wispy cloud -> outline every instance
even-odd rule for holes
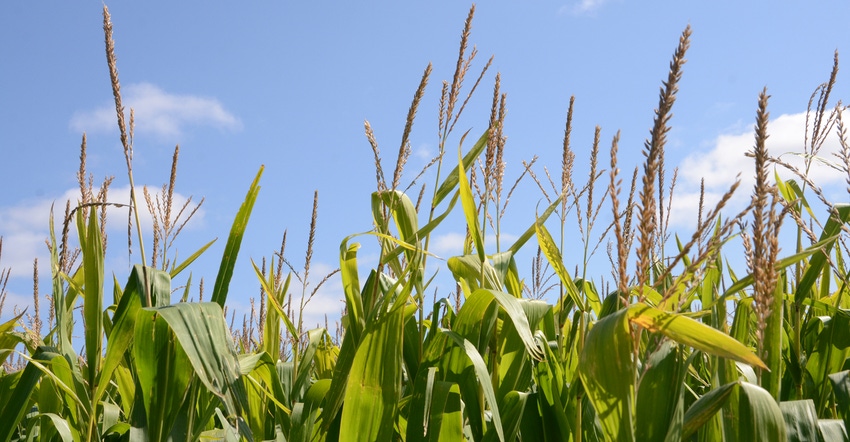
[[[674,195],[671,223],[675,225],[692,226],[696,221],[695,214],[698,208],[700,180],[705,179],[706,198],[705,207],[712,207],[740,175],[741,184],[730,204],[730,209],[738,210],[744,207],[749,200],[754,182],[754,161],[745,155],[754,147],[754,133],[752,128],[719,135],[711,144],[708,151],[691,154],[684,159],[679,167],[680,185]],[[771,120],[768,125],[769,138],[766,143],[769,154],[799,169],[804,170],[804,161],[802,157],[806,127],[806,113],[785,114]],[[839,151],[838,138],[831,132],[818,155],[819,160],[813,162],[809,176],[829,194],[843,185],[846,175],[828,164],[836,162],[833,154]],[[776,167],[781,179],[794,178],[793,174],[781,167]]]
[[[446,258],[453,256],[457,256],[462,254],[465,237],[465,233],[454,232],[447,233],[433,236],[429,245],[429,251],[436,254],[441,257]],[[500,235],[500,241],[503,250],[515,242],[520,236],[502,232]],[[496,238],[492,235],[488,235],[485,239],[485,249],[488,253],[496,251]]]
[[[209,126],[224,130],[240,130],[242,126],[241,120],[225,109],[217,99],[190,95],[171,94],[150,83],[129,84],[122,91],[125,109],[133,108],[135,115],[135,131],[140,134],[145,133],[166,138],[173,138],[182,135],[188,126]],[[117,126],[114,105],[108,103],[93,110],[75,112],[70,121],[70,128],[79,132],[102,132],[116,130]]]
[[[455,232],[445,233],[447,234],[435,235],[432,239],[429,248],[430,251],[444,257],[458,255],[462,253],[465,237],[464,233]]]
[[[303,312],[303,322],[306,329],[310,329],[319,326],[324,326],[325,317],[330,318],[338,318],[343,310],[344,306],[343,283],[338,273],[324,283],[306,305]],[[307,289],[311,291],[319,284],[324,277],[332,272],[335,268],[325,263],[319,262],[312,262],[310,272],[310,284]],[[300,305],[299,286],[295,284],[293,301],[293,305]],[[333,331],[333,324],[329,324],[329,328]],[[297,317],[291,319],[295,321]]]
[[[72,208],[79,199],[79,189],[70,189],[55,198],[46,198],[21,202],[10,206],[0,207],[0,234],[3,238],[2,256],[0,256],[0,268],[10,268],[12,278],[32,277],[33,260],[38,257],[40,271],[46,271],[49,257],[45,242],[49,237],[49,215],[53,205],[56,234],[61,234],[63,216],[66,201],[71,201]],[[126,235],[126,208],[109,207],[107,215],[107,234]],[[110,188],[107,200],[113,203],[129,204],[129,186]],[[151,216],[144,208],[140,213],[140,218],[143,229],[149,236],[152,226]],[[202,224],[205,214],[202,207],[196,212],[187,228]],[[176,193],[173,195],[175,207],[181,207],[187,200],[186,196]],[[137,197],[142,198],[142,187],[137,187]],[[159,189],[155,185],[150,191],[154,194]],[[140,199],[140,205],[146,208],[144,201]]]
[[[570,13],[575,15],[590,14],[596,12],[608,0],[579,0],[579,1],[571,3],[560,8],[559,14]]]
[[[32,277],[34,259],[38,258],[40,263],[47,266],[49,257],[45,243],[48,238],[49,215],[51,207],[55,202],[54,210],[57,215],[63,212],[65,201],[69,199],[76,200],[79,190],[69,190],[54,200],[44,199],[25,201],[12,206],[0,207],[0,234],[3,238],[2,256],[0,256],[0,267],[10,269],[12,278],[21,277]],[[61,229],[61,221],[57,228]]]
[[[430,143],[420,143],[413,151],[413,155],[418,158],[422,160],[429,161],[434,157],[435,153]]]

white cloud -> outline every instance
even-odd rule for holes
[[[730,205],[730,209],[737,210],[743,208],[750,197],[754,181],[754,161],[745,154],[752,151],[755,142],[754,131],[751,127],[744,130],[719,135],[705,152],[695,152],[687,156],[679,167],[679,186],[674,195],[671,224],[693,226],[696,221],[696,213],[698,206],[700,180],[705,179],[706,200],[705,207],[712,207],[740,175],[741,183]],[[805,165],[802,156],[806,131],[806,113],[780,115],[768,123],[768,137],[766,145],[770,155],[792,165],[802,171]],[[847,175],[824,163],[836,161],[834,155],[840,148],[835,132],[829,134],[817,156],[824,161],[815,161],[808,174],[816,184],[827,190],[842,186]],[[780,167],[776,167],[782,179],[795,178],[794,174]]]
[[[444,234],[432,236],[429,246],[429,251],[442,257],[446,257],[458,255],[462,253],[465,237],[464,233],[453,232]]]
[[[607,0],[579,0],[578,2],[563,6],[559,9],[559,14],[570,13],[577,15],[593,13],[601,7]]]
[[[342,282],[338,272],[323,284],[305,306],[303,314],[303,321],[305,328],[309,330],[318,326],[324,327],[325,316],[328,317],[330,332],[334,329],[334,320],[339,317],[344,307],[344,295]],[[312,262],[310,272],[310,284],[307,288],[309,294],[326,275],[336,268],[320,262]],[[300,286],[293,277],[293,284],[290,289],[293,294],[293,305],[297,314],[296,304],[300,302]],[[298,319],[294,316],[293,321]]]
[[[144,186],[136,186],[136,196],[140,209],[140,222],[144,230],[149,232],[152,228],[152,218],[147,206],[144,196]],[[110,207],[107,213],[109,219],[122,220],[118,222],[108,223],[108,229],[115,228],[126,233],[126,226],[125,222],[128,208]],[[130,201],[130,189],[129,184],[121,187],[110,188],[108,201],[128,205]],[[176,192],[173,195],[172,211],[171,215],[175,218],[189,197]],[[203,223],[205,212],[202,205],[193,216],[186,228]],[[175,220],[179,225],[188,215],[201,199],[193,197],[180,219]],[[161,187],[148,185],[148,191],[152,199],[153,204],[156,205],[156,197],[161,191]],[[160,195],[160,201],[164,202],[164,198]]]
[[[123,103],[129,119],[129,109],[133,107],[135,115],[135,130],[138,134],[147,133],[162,137],[174,138],[181,135],[187,126],[210,126],[224,130],[239,130],[243,127],[241,121],[227,110],[217,99],[197,96],[171,94],[150,83],[140,83],[127,85],[122,91]],[[115,130],[117,123],[114,104],[109,103],[90,111],[78,111],[71,117],[70,126],[74,131],[99,132]]]
[[[64,202],[69,199],[75,200],[79,190],[69,190],[54,200],[46,199],[25,201],[13,206],[0,208],[0,234],[3,238],[2,256],[0,256],[0,267],[9,269],[12,278],[21,277],[32,277],[34,259],[38,258],[41,271],[48,269],[49,256],[45,243],[48,238],[49,215],[51,206],[55,202],[54,213],[57,218],[61,218],[64,208]],[[57,235],[61,234],[61,221],[57,221]]]
[[[417,148],[413,149],[413,155],[418,158],[425,161],[430,161],[435,155],[432,148],[431,144],[427,143],[420,143]]]
[[[465,238],[465,233],[452,232],[433,236],[429,245],[429,251],[443,258],[461,255],[463,251],[463,246]],[[499,236],[503,251],[515,242],[520,236],[502,232]],[[485,239],[485,250],[489,253],[495,252],[496,248],[496,243],[495,236],[491,235],[487,235]]]
[[[0,268],[10,268],[12,278],[25,277],[32,278],[33,260],[38,257],[40,272],[48,272],[49,255],[45,243],[49,236],[49,217],[51,204],[53,207],[57,241],[61,240],[62,221],[66,201],[71,201],[72,208],[79,199],[79,189],[70,189],[53,199],[47,198],[21,202],[12,206],[0,207],[0,234],[3,238],[2,256],[0,254]],[[110,207],[107,212],[107,233],[114,235],[126,235],[127,208]],[[129,186],[110,188],[107,201],[114,203],[127,204],[129,200]],[[137,197],[142,208],[140,215],[141,223],[149,238],[152,222],[144,201],[142,187],[137,188]],[[195,214],[188,226],[196,225],[204,220],[204,212],[202,207]],[[175,192],[174,197],[175,207],[182,207],[188,197]],[[149,189],[152,193],[158,192],[159,187],[155,186]],[[187,212],[194,208],[195,199],[187,209]],[[72,242],[76,235],[72,226]]]

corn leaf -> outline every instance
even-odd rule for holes
[[[750,349],[731,337],[711,327],[682,315],[665,312],[643,304],[634,304],[628,309],[630,321],[650,331],[660,333],[675,341],[707,353],[745,363],[755,367],[768,368]]]
[[[376,441],[391,440],[394,431],[395,417],[401,390],[402,363],[401,358],[402,350],[404,309],[396,308],[368,325],[355,355],[349,371],[341,419],[340,434],[345,435],[353,441]],[[332,382],[331,389],[335,387]]]
[[[169,306],[144,310],[154,312],[165,320],[188,358],[195,373],[208,390],[223,400],[229,416],[234,418],[242,416],[246,411],[246,396],[244,385],[240,379],[239,366],[232,339],[225,322],[221,308],[214,302],[203,303],[182,303]]]
[[[407,442],[437,441],[453,442],[463,439],[463,430],[460,392],[458,384],[437,380],[436,368],[431,367],[427,370],[422,370],[416,380],[412,397],[409,405],[408,422],[406,432]]]
[[[420,240],[429,236],[434,229],[442,223],[442,222],[451,212],[459,198],[459,192],[455,192],[447,207],[444,212],[435,217],[429,222],[415,233],[412,237],[416,238]],[[401,246],[396,246],[393,250],[385,254],[382,258],[382,263],[386,263],[398,256],[405,248]]]
[[[738,386],[738,382],[733,382],[714,389],[702,396],[695,402],[690,407],[685,414],[681,438],[687,440],[700,428],[712,419],[728,400],[733,392],[737,390]]]
[[[497,398],[501,401],[511,390],[522,391],[530,391],[532,379],[532,363],[524,342],[512,320],[503,322],[501,331],[498,335],[498,374],[500,381],[497,388]],[[537,325],[546,314],[551,311],[552,307],[544,302],[540,301],[520,300],[520,304],[523,309],[531,330],[536,329]]]
[[[538,243],[545,256],[562,283],[568,295],[580,310],[584,312],[589,310],[563,263],[563,260],[559,251],[547,228],[540,222],[535,224]],[[588,298],[588,302],[592,305],[597,316],[601,308],[601,304],[598,299],[595,300]]]
[[[432,203],[432,207],[437,207],[444,198],[455,191],[456,186],[458,186],[460,176],[464,174],[463,170],[465,170],[472,166],[475,159],[479,157],[486,147],[489,136],[489,130],[485,130],[471,150],[464,155],[458,166],[452,170],[438,188],[434,196]],[[465,138],[466,134],[462,137]]]
[[[529,393],[515,391],[510,391],[499,403],[499,410],[502,416],[504,416],[503,421],[504,440],[507,442],[515,441],[519,432],[521,422],[528,400]],[[485,436],[484,441],[495,441],[498,434],[490,430]]]
[[[216,279],[211,300],[222,308],[224,307],[237,258],[243,237],[255,202],[260,189],[259,181],[265,167],[261,166],[247,193],[245,198],[238,211],[233,222],[223,254],[219,270]]]
[[[28,410],[27,405],[33,392],[36,388],[39,381],[44,371],[43,365],[37,364],[34,361],[48,362],[55,358],[61,358],[56,349],[51,347],[39,347],[33,356],[31,361],[25,367],[19,379],[9,400],[2,404],[0,411],[0,422],[4,423],[0,427],[0,441],[9,442],[16,430],[15,428]]]
[[[736,418],[738,430],[735,440],[746,441],[746,440],[757,441],[763,440],[768,441],[780,441],[787,440],[782,412],[770,393],[756,385],[745,382],[740,382],[739,414]]]
[[[94,396],[94,401],[99,402],[107,388],[113,373],[123,360],[134,339],[137,317],[142,306],[145,302],[145,280],[149,285],[148,292],[151,293],[153,299],[164,299],[170,295],[171,281],[168,273],[152,268],[135,265],[126,284],[113,318],[113,328],[107,337],[108,343],[104,359],[97,391]],[[146,271],[148,276],[143,276]]]
[[[809,400],[782,401],[779,406],[783,416],[788,442],[806,442],[810,441],[815,442],[819,441],[818,418],[813,400]]]
[[[832,244],[839,236],[835,235],[821,240],[800,252],[778,260],[774,266],[777,271],[783,270],[789,266],[795,264],[816,253],[820,252],[828,245]],[[752,274],[749,274],[736,280],[733,276],[734,283],[727,288],[723,295],[717,298],[713,303],[704,305],[704,308],[711,308],[715,304],[721,302],[725,302],[728,298],[732,296],[753,284],[754,278]],[[732,272],[731,268],[728,269]]]
[[[835,397],[835,402],[840,413],[840,415],[844,417],[845,426],[850,425],[850,370],[846,370],[839,372],[830,374],[829,379],[832,386]]]
[[[609,440],[628,441],[635,440],[634,430],[635,402],[635,364],[632,357],[633,347],[629,319],[629,310],[621,310],[599,320],[587,334],[584,348],[580,356],[579,374],[588,396],[600,420],[605,435]]]
[[[315,424],[320,410],[320,406],[330,386],[330,380],[320,380],[311,386],[305,395],[304,402],[300,402],[293,407],[292,416],[292,430],[287,440],[293,442],[309,442],[313,436]]]
[[[432,408],[435,391],[436,375],[436,367],[430,367],[426,370],[423,370],[419,372],[413,386],[412,396],[407,415],[407,419],[406,442],[414,442],[427,441],[429,436],[429,423],[432,418]]]
[[[191,378],[192,370],[186,354],[175,339],[166,321],[154,310],[140,310],[136,323],[135,332],[134,358],[140,391],[145,413],[144,426],[147,437],[153,441],[166,441],[169,436]]]
[[[827,263],[829,255],[835,242],[836,241],[832,240],[827,242],[823,247],[820,253],[815,254],[811,259],[802,277],[795,290],[795,302],[798,309],[801,307],[803,301],[811,295],[811,290]],[[846,204],[835,204],[836,216],[830,216],[821,233],[819,243],[840,233],[842,226],[850,220],[850,205]]]
[[[481,263],[485,262],[484,239],[478,221],[478,211],[466,173],[460,151],[458,155],[459,159],[458,169],[461,177],[459,181],[460,196],[467,227],[474,243],[479,261]]]
[[[22,340],[20,336],[14,332],[14,328],[18,325],[18,322],[25,312],[21,312],[6,322],[0,325],[0,366],[4,363],[15,347]]]
[[[845,441],[849,440],[847,429],[844,422],[838,419],[820,419],[818,422],[818,427],[822,436],[824,441]]]
[[[86,358],[87,366],[89,367],[87,379],[92,395],[99,384],[97,376],[100,370],[103,342],[103,308],[104,258],[100,228],[94,213],[90,214],[86,229],[82,210],[77,215],[77,224],[82,254],[84,277],[84,292],[83,315],[85,328]]]
[[[671,341],[665,341],[648,358],[646,362],[647,368],[641,377],[636,401],[635,434],[637,440],[663,440],[672,426],[674,426],[676,413],[681,404],[684,375],[686,368],[684,362],[677,345]]]
[[[366,324],[365,319],[363,302],[360,291],[360,284],[357,263],[357,251],[360,247],[360,243],[353,243],[349,247],[348,242],[351,237],[347,237],[342,243],[340,247],[340,271],[346,302],[348,323],[346,327],[346,335],[351,334],[355,343],[359,343],[362,334]]]
[[[481,390],[486,403],[490,405],[493,426],[499,441],[504,441],[505,439],[499,408],[486,364],[474,345],[457,333],[444,329],[441,331],[452,340],[459,347],[463,349],[477,381],[477,388]],[[478,420],[479,429],[473,426],[473,432],[480,437],[485,435],[483,428],[482,416],[477,414],[473,417]],[[466,401],[467,406],[470,406],[472,397],[468,396],[464,397],[463,386],[461,386],[461,395]],[[484,406],[480,407],[481,413],[484,411]],[[473,416],[470,414],[469,419],[472,420]],[[467,375],[466,380],[470,380]]]
[[[63,442],[72,442],[76,440],[69,424],[67,420],[54,413],[40,413],[39,416],[47,418],[53,427],[52,429],[58,434]],[[40,437],[45,437],[47,432],[45,427],[42,425]]]
[[[214,239],[206,244],[200,248],[179,264],[175,265],[169,272],[171,278],[175,277],[192,263],[210,247],[217,241]]]

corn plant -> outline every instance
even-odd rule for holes
[[[75,208],[67,206],[58,240],[51,217],[51,319],[43,336],[38,315],[27,322],[23,313],[0,325],[0,361],[8,368],[0,376],[0,440],[211,440],[516,441],[847,440],[850,399],[850,317],[846,258],[850,205],[831,203],[807,174],[828,133],[836,133],[841,147],[836,167],[846,173],[850,192],[850,151],[840,105],[828,105],[838,68],[837,55],[830,78],[811,97],[804,171],[768,154],[769,97],[765,89],[758,97],[753,151],[755,181],[750,206],[730,217],[723,212],[740,183],[734,183],[713,208],[700,207],[695,232],[683,239],[667,230],[676,172],[667,187],[664,149],[692,30],[682,32],[661,91],[642,162],[635,170],[625,202],[618,160],[619,133],[611,139],[609,170],[600,170],[601,130],[596,127],[587,182],[578,185],[571,174],[576,156],[570,141],[575,98],[569,101],[559,180],[550,196],[529,159],[516,181],[532,179],[546,202],[513,243],[503,243],[502,224],[516,183],[505,192],[506,98],[496,74],[488,127],[481,134],[455,133],[456,123],[491,66],[488,60],[470,88],[463,85],[478,52],[468,49],[474,6],[465,21],[453,79],[442,82],[437,156],[405,188],[402,183],[414,120],[433,70],[427,65],[410,106],[392,176],[385,175],[377,138],[367,121],[364,128],[375,159],[377,186],[370,199],[373,229],[341,239],[338,270],[345,304],[337,334],[325,328],[304,329],[303,313],[316,289],[308,281],[319,201],[315,194],[305,264],[299,273],[285,256],[286,234],[279,252],[253,266],[261,292],[259,317],[251,316],[240,331],[226,322],[226,302],[242,239],[260,189],[261,167],[231,225],[209,302],[191,302],[188,283],[179,303],[171,303],[172,282],[213,244],[209,243],[181,262],[167,254],[181,227],[170,215],[178,149],[175,153],[169,185],[155,198],[144,192],[149,210],[157,219],[150,262],[146,258],[135,193],[130,206],[141,258],[123,284],[114,276],[110,302],[104,267],[108,179],[97,193],[86,181],[84,136],[80,167],[81,200]],[[107,60],[131,188],[133,112],[125,123],[108,10],[104,9]],[[467,233],[460,255],[441,259],[428,246],[459,210]],[[613,283],[588,275],[589,259],[607,238]],[[779,243],[783,224],[796,226],[796,246],[782,258]],[[366,268],[358,254],[366,241],[378,245],[378,264]],[[448,270],[456,284],[454,292],[433,289],[437,270]],[[538,255],[530,277],[520,274],[521,252],[533,247]],[[748,266],[741,271],[727,250],[739,240]],[[75,351],[75,317],[83,321],[82,355]],[[422,177],[434,178],[430,198],[413,184]],[[599,240],[590,234],[606,212],[612,215]],[[791,170],[794,179],[770,178],[770,168]],[[67,245],[71,226],[76,228],[79,255]],[[0,309],[8,274],[0,271]],[[558,294],[553,304],[543,299],[550,290]]]

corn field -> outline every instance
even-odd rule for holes
[[[240,245],[260,189],[263,167],[248,185],[244,202],[235,215],[209,300],[192,301],[187,284],[180,301],[172,304],[173,283],[212,242],[181,261],[169,255],[170,245],[198,206],[171,207],[178,152],[174,154],[170,184],[159,194],[132,195],[130,207],[140,259],[127,275],[105,278],[105,224],[109,179],[98,190],[85,177],[85,137],[80,172],[81,196],[51,228],[50,319],[45,323],[22,313],[0,326],[0,441],[178,441],[182,440],[319,441],[846,441],[850,415],[850,247],[850,204],[829,202],[807,173],[770,156],[764,144],[770,133],[767,89],[756,99],[752,156],[753,189],[734,184],[713,208],[700,205],[696,229],[684,237],[667,231],[673,186],[665,180],[664,147],[691,36],[689,27],[681,34],[661,88],[642,163],[623,179],[617,159],[619,134],[610,141],[609,164],[604,164],[599,130],[590,153],[591,173],[584,184],[573,179],[572,99],[569,103],[560,176],[543,181],[528,163],[519,178],[533,181],[545,196],[533,223],[515,240],[503,243],[500,226],[513,188],[505,184],[505,96],[495,75],[489,127],[482,134],[453,131],[471,95],[487,80],[488,61],[472,84],[464,82],[477,52],[468,48],[474,6],[464,24],[454,78],[441,84],[439,154],[428,166],[433,191],[402,185],[412,125],[432,71],[428,64],[414,95],[392,176],[385,175],[375,136],[367,121],[365,132],[375,158],[377,189],[371,194],[372,230],[341,239],[338,270],[344,303],[339,330],[305,329],[301,314],[315,288],[307,287],[316,217],[314,201],[306,266],[297,272],[281,251],[252,264],[262,293],[258,316],[240,329],[227,322],[226,305]],[[810,102],[804,157],[813,162],[827,135],[838,136],[841,148],[838,164],[850,184],[850,147],[840,105],[829,104],[838,69],[837,53],[829,79],[815,89]],[[130,186],[134,190],[132,160],[133,113],[125,122],[109,12],[104,6],[106,54]],[[461,255],[443,259],[428,251],[431,235],[460,212],[467,232]],[[600,288],[587,273],[588,256],[607,242],[611,280]],[[154,218],[153,253],[146,257],[139,212],[148,209]],[[438,267],[452,274],[457,291],[440,293],[431,288]],[[377,243],[381,255],[373,267],[364,266],[357,253],[364,242]],[[735,192],[753,193],[745,210],[730,214],[726,204]],[[516,259],[521,250],[537,256],[531,274],[521,275]],[[745,255],[745,268],[731,268],[727,252],[733,245]],[[566,230],[567,216],[578,218],[579,232]],[[782,180],[773,170],[788,168],[795,178]],[[780,250],[780,231],[796,240]],[[79,248],[69,246],[73,233]]]

